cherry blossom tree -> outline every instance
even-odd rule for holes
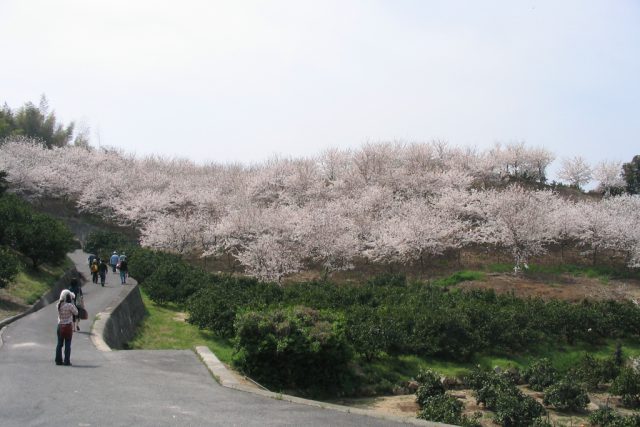
[[[610,196],[613,193],[622,191],[626,184],[622,175],[622,163],[613,161],[601,161],[594,169],[593,176],[599,183],[598,189],[606,196]]]
[[[558,197],[550,191],[529,191],[517,185],[513,185],[502,191],[490,190],[480,193],[476,191],[475,208],[482,220],[478,225],[478,239],[482,239],[479,243],[493,244],[511,251],[514,263],[514,272],[519,272],[523,267],[528,268],[527,261],[532,256],[547,252],[546,244],[553,242],[555,237],[553,230],[549,225],[550,219],[553,213],[558,207]]]
[[[561,168],[558,173],[558,177],[562,180],[579,189],[584,185],[590,182],[592,178],[592,172],[591,168],[582,156],[574,156],[576,157],[563,159],[561,166]]]

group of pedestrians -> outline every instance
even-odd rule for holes
[[[98,284],[98,277],[100,280],[100,284],[104,287],[108,270],[107,262],[103,259],[101,259],[95,255],[91,254],[88,258],[89,265],[93,283]],[[112,268],[112,272],[116,274],[116,270],[119,270],[121,283],[122,285],[126,284],[126,280],[128,276],[128,264],[125,253],[119,254],[114,250],[108,261]]]

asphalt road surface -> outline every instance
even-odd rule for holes
[[[90,319],[81,322],[81,331],[73,334],[71,358],[72,366],[56,366],[54,362],[57,316],[54,303],[7,326],[2,335],[3,344],[0,350],[0,426],[266,426],[275,425],[308,426],[380,426],[397,425],[390,421],[280,401],[222,387],[212,377],[193,351],[123,351],[101,352],[96,349],[90,339],[91,322],[96,313],[104,310],[120,291],[119,276],[110,272],[105,287],[88,282],[83,287],[84,297]],[[86,254],[76,250],[71,256],[80,271],[89,277]]]

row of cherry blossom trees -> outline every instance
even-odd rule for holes
[[[241,263],[247,273],[265,280],[277,280],[312,265],[321,265],[327,272],[348,269],[358,260],[366,259],[378,263],[420,264],[428,257],[471,246],[491,246],[509,251],[518,270],[533,256],[545,253],[552,244],[576,243],[595,257],[604,250],[623,253],[630,267],[640,267],[640,197],[627,195],[578,201],[566,199],[549,190],[537,190],[527,182],[545,182],[547,165],[555,158],[549,151],[520,144],[498,145],[487,151],[455,147],[439,142],[412,144],[390,143],[365,145],[357,150],[328,149],[315,158],[272,158],[258,165],[220,164],[195,165],[191,161],[153,157],[138,159],[121,151],[109,149],[93,150],[70,146],[51,149],[23,140],[6,140],[0,148],[0,170],[7,170],[13,190],[32,198],[48,197],[65,198],[77,204],[77,208],[141,230],[141,244],[182,254],[225,255]],[[614,173],[602,173],[601,186],[615,185]],[[603,162],[602,170],[615,167]]]

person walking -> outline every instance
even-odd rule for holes
[[[105,261],[103,260],[102,259],[99,265],[99,274],[101,286],[104,287],[106,278],[106,275],[108,271],[108,267]]]
[[[93,263],[93,261],[97,258],[96,255],[92,254],[91,253],[88,257],[88,264],[90,268]]]
[[[61,292],[59,302],[57,306],[58,312],[57,339],[57,343],[55,355],[55,361],[56,365],[62,365],[71,366],[70,356],[71,352],[71,344],[73,332],[73,316],[78,315],[78,311],[76,307],[73,303],[75,296],[72,292],[66,289]],[[62,356],[62,349],[64,343],[64,360]]]
[[[80,286],[79,279],[73,278],[68,289],[74,296],[73,301],[74,304],[77,309],[78,313],[73,315],[73,329],[80,331],[79,325],[80,319],[80,310],[84,310],[83,292]]]
[[[120,272],[121,285],[125,285],[126,284],[126,280],[128,273],[128,263],[126,259],[126,258],[119,260],[120,268],[119,266]]]
[[[90,272],[91,270],[92,278],[92,282],[96,284],[98,283],[99,264],[97,259],[94,259],[91,265]]]
[[[119,256],[117,253],[117,251],[113,251],[113,253],[110,258],[110,264],[112,267],[112,269],[113,273],[116,273],[116,268],[119,261]]]

